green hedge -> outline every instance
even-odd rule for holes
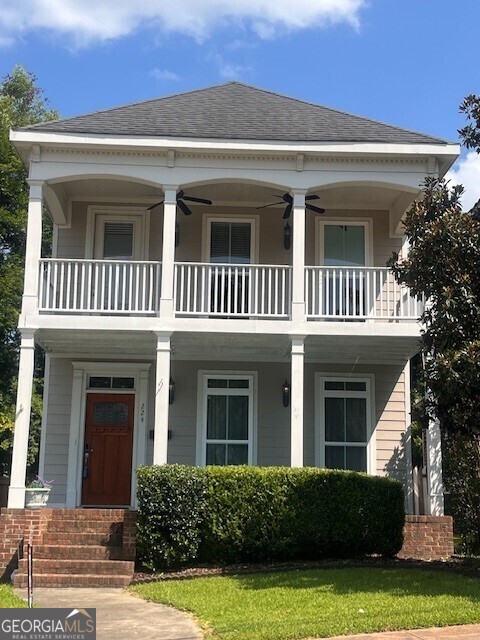
[[[281,467],[189,467],[177,465],[142,467],[138,469],[138,504],[139,510],[137,548],[140,562],[154,571],[194,563],[228,563],[269,560],[314,559],[325,557],[349,557],[367,554],[394,555],[401,547],[403,539],[404,497],[399,481],[359,473],[311,468],[296,469]]]

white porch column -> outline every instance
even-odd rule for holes
[[[160,317],[173,317],[174,313],[174,303],[173,299],[174,283],[175,234],[176,216],[177,205],[176,201],[176,197],[178,186],[163,185],[165,195],[164,204],[163,237],[162,260],[161,289],[160,312]]]
[[[300,337],[296,337],[292,339],[291,361],[291,467],[303,467],[303,451],[304,429],[304,336]]]
[[[86,376],[83,363],[72,362],[74,368],[72,386],[72,406],[70,422],[67,473],[66,508],[75,508],[81,504],[81,496],[78,490],[79,469],[82,469],[84,452],[81,448],[83,439],[82,430],[84,428],[84,411],[82,411],[82,402],[85,394]]]
[[[404,369],[405,408],[405,421],[406,429],[405,434],[404,449],[406,473],[406,506],[408,514],[414,514],[414,500],[413,477],[412,448],[411,421],[411,386],[410,361],[408,361]]]
[[[305,319],[305,217],[305,191],[296,190],[292,191],[293,199],[293,261],[292,288],[292,320],[295,322],[303,322]]]
[[[426,435],[427,463],[428,508],[429,515],[439,516],[444,515],[444,497],[442,471],[442,463],[441,434],[439,421],[435,419],[430,421]]]
[[[155,406],[153,461],[153,465],[162,465],[167,463],[168,439],[169,407],[170,356],[171,358],[170,334],[157,333],[156,361]]]
[[[34,331],[26,331],[22,331],[20,351],[15,427],[13,445],[12,466],[8,500],[8,508],[24,508],[25,496],[25,483],[30,419],[34,369]]]
[[[25,261],[24,284],[24,288],[22,300],[22,315],[38,313],[38,291],[39,269],[39,262],[41,255],[42,227],[42,191],[43,181],[29,179],[28,182],[30,186],[27,223],[27,231]]]

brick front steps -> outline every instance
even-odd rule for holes
[[[24,556],[29,538],[33,544],[34,587],[123,587],[130,583],[134,570],[136,512],[123,509],[52,509],[24,510],[2,509],[0,515],[0,533],[3,543],[0,556],[3,566],[3,578],[15,568],[19,554],[18,567],[14,580],[15,587],[25,587],[27,583],[27,561]]]

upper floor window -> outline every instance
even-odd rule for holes
[[[318,256],[318,264],[330,267],[357,267],[368,266],[372,264],[371,249],[371,221],[350,219],[328,220],[317,218],[318,224],[317,236]]]
[[[225,216],[206,214],[204,220],[203,237],[204,241],[203,250],[203,261],[218,264],[253,264],[257,263],[258,247],[258,221],[257,216]]]
[[[148,260],[149,231],[149,213],[142,207],[124,207],[119,205],[115,206],[88,206],[87,222],[86,258],[113,260]]]

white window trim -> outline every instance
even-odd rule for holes
[[[215,388],[208,389],[207,384],[208,379],[212,378],[221,379],[249,379],[249,389],[228,389],[225,391],[233,391],[232,395],[244,395],[247,390],[251,400],[249,410],[248,465],[254,467],[257,463],[257,427],[258,405],[257,388],[258,390],[258,372],[252,371],[198,370],[197,397],[197,420],[196,443],[196,466],[206,466],[206,431],[207,391],[215,391]],[[224,391],[222,388],[217,391]]]
[[[366,382],[366,392],[344,391],[328,391],[328,396],[335,393],[342,397],[366,397],[367,429],[367,473],[371,475],[377,475],[376,437],[375,390],[375,378],[373,374],[347,374],[316,372],[315,377],[315,466],[325,468],[325,405],[324,400],[326,395],[324,387],[325,381],[346,382]]]
[[[82,470],[85,427],[87,394],[103,393],[130,394],[135,395],[134,431],[133,437],[132,454],[131,506],[136,508],[136,476],[135,469],[139,466],[146,464],[147,436],[148,384],[150,363],[87,362],[77,361],[71,361],[74,368],[73,377],[72,401],[69,440],[67,475],[67,489],[66,506],[71,508],[81,506],[82,487]],[[102,376],[122,376],[134,378],[134,389],[87,389],[89,375]]]
[[[85,259],[94,259],[96,245],[104,238],[96,237],[97,222],[132,222],[134,225],[134,247],[137,243],[138,260],[149,260],[150,213],[145,206],[132,206],[119,204],[115,206],[111,205],[91,205],[87,206],[86,242],[85,243]],[[140,231],[140,237],[138,237],[137,229]]]
[[[214,214],[209,213],[203,214],[202,225],[202,263],[210,263],[211,233],[211,222],[226,222],[247,223],[251,223],[251,260],[250,264],[258,264],[259,254],[259,215],[248,216],[236,215]]]
[[[333,217],[315,217],[316,257],[316,265],[323,266],[325,262],[324,229],[327,225],[363,226],[365,229],[365,267],[373,266],[374,259],[373,256],[373,218]]]

